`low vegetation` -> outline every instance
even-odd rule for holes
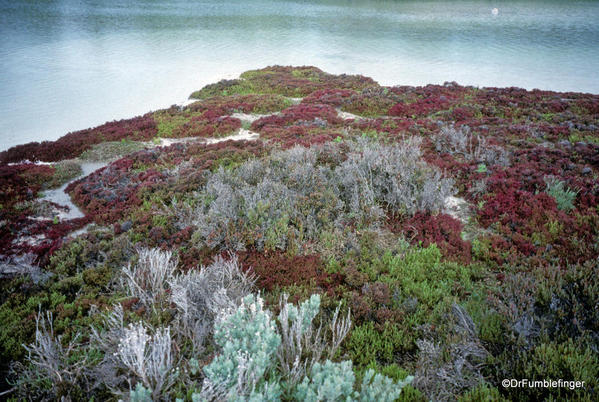
[[[0,153],[0,309],[1,396],[10,400],[323,400],[404,401],[597,400],[599,367],[599,262],[599,95],[468,87],[455,84],[383,87],[367,77],[328,74],[314,67],[274,67],[245,72],[239,79],[215,83],[191,94],[198,101],[66,135],[55,142],[25,144]],[[66,208],[43,199],[43,192],[63,185],[85,216],[77,219],[60,218]],[[502,379],[585,381],[582,388],[506,388]],[[242,130],[258,133],[258,140],[214,142]],[[92,161],[108,164],[81,179],[80,164]]]

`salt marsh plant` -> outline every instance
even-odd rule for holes
[[[486,138],[478,134],[472,133],[471,128],[463,124],[457,128],[452,124],[448,125],[442,125],[438,133],[433,136],[432,139],[438,152],[447,153],[454,155],[458,155],[469,161],[472,161],[491,166],[509,166],[510,162],[509,155],[505,149],[500,146],[490,144]]]
[[[211,398],[233,400],[246,397],[263,400],[276,400],[281,392],[277,382],[270,382],[266,375],[275,365],[274,355],[281,342],[280,336],[277,332],[276,324],[268,310],[264,310],[262,298],[251,295],[247,295],[243,300],[239,307],[233,310],[226,309],[221,312],[216,319],[214,337],[215,341],[222,351],[204,370],[206,377],[203,388],[203,393]],[[214,395],[215,390],[220,388],[225,392],[221,395]]]
[[[386,146],[361,140],[351,146],[351,150],[347,158],[334,172],[337,180],[341,183],[340,187],[342,201],[349,206],[350,215],[372,207],[388,209],[396,213],[412,215],[419,211],[429,211],[436,212],[442,208],[445,198],[453,193],[451,179],[443,178],[441,172],[427,165],[421,160],[420,139],[416,138],[411,138],[398,145]]]
[[[53,325],[53,315],[49,312],[44,313],[40,311],[36,317],[35,341],[27,345],[23,345],[27,353],[25,364],[18,363],[12,367],[12,371],[16,376],[16,386],[21,394],[29,398],[40,399],[60,399],[66,395],[75,395],[80,392],[83,385],[91,382],[89,370],[91,362],[88,356],[77,353],[80,346],[78,334],[64,346],[62,342],[62,336],[56,336]]]
[[[437,211],[442,208],[445,198],[453,193],[452,180],[442,176],[441,172],[421,161],[420,141],[412,139],[399,144],[387,146],[362,140],[345,144],[330,143],[325,146],[299,147],[277,152],[263,159],[247,161],[235,169],[220,169],[208,176],[206,184],[198,193],[195,212],[180,216],[180,227],[192,225],[197,228],[195,238],[210,248],[242,249],[249,245],[259,249],[286,249],[293,239],[318,239],[322,231],[349,225],[360,227],[378,227],[388,212],[411,215],[419,211]]]
[[[222,350],[204,370],[206,376],[201,393],[194,396],[210,400],[279,400],[283,397],[312,401],[327,400],[392,401],[399,397],[402,388],[412,381],[412,377],[396,382],[371,370],[366,372],[359,391],[355,390],[355,377],[350,360],[337,363],[327,360],[321,363],[319,358],[327,348],[330,356],[334,354],[341,341],[347,333],[350,325],[349,316],[337,324],[337,311],[330,325],[334,336],[327,341],[321,340],[321,327],[315,327],[313,321],[320,309],[320,296],[314,295],[298,307],[285,302],[286,298],[281,299],[282,309],[279,318],[280,329],[268,310],[264,310],[261,296],[248,295],[237,309],[222,312],[215,324],[215,340]],[[275,351],[279,358],[281,373],[277,372]],[[302,346],[315,346],[314,350],[303,350]]]
[[[546,188],[546,192],[555,199],[558,209],[568,212],[574,208],[574,202],[576,199],[578,192],[569,188],[565,186],[565,182],[558,179],[558,178],[551,176],[545,177]]]
[[[127,267],[123,269],[122,286],[131,297],[139,298],[140,303],[147,307],[151,307],[157,304],[165,298],[167,289],[167,280],[173,276],[177,266],[177,261],[173,259],[171,252],[163,252],[157,249],[140,249],[138,252],[138,260],[136,264]]]
[[[444,345],[432,339],[419,339],[416,343],[420,351],[418,365],[419,369],[416,375],[415,384],[433,400],[453,400],[466,389],[471,389],[484,382],[484,377],[481,371],[484,366],[488,353],[480,341],[476,327],[472,319],[464,309],[457,304],[453,304],[451,314],[448,318],[452,326],[450,330],[452,341]]]
[[[190,339],[195,352],[203,351],[206,338],[212,331],[212,325],[218,312],[236,307],[244,296],[249,294],[254,285],[255,279],[253,275],[242,272],[236,256],[226,260],[219,255],[212,264],[199,270],[191,270],[186,273],[171,277],[168,281],[171,293],[170,300],[176,306],[178,314],[175,319],[177,323],[176,329],[178,337]]]
[[[354,391],[355,385],[355,377],[350,360],[337,363],[327,360],[323,364],[317,363],[313,366],[309,376],[305,377],[301,384],[299,384],[293,396],[297,400],[315,402],[320,401],[351,400],[365,402],[381,401],[386,402],[392,402],[398,399],[403,387],[411,382],[413,378],[409,377],[402,381],[395,382],[389,378],[380,374],[375,374],[374,370],[368,370],[365,374],[359,391]]]
[[[137,264],[124,268],[122,285],[127,293],[132,294],[146,308],[141,313],[142,320],[127,324],[127,316],[121,304],[114,306],[113,311],[105,316],[101,328],[92,328],[92,345],[104,356],[92,371],[102,378],[103,385],[116,395],[127,396],[129,387],[136,396],[149,391],[155,399],[168,392],[175,382],[181,381],[179,367],[185,367],[190,356],[202,356],[207,342],[212,342],[213,324],[219,313],[236,308],[242,299],[252,290],[255,278],[243,272],[235,256],[228,259],[217,257],[212,264],[182,273],[176,272],[177,260],[170,252],[153,249],[139,249]],[[167,311],[171,311],[171,317],[167,326],[157,327],[151,324]],[[141,383],[144,389],[132,387],[136,383]],[[172,347],[175,342],[179,347]]]
[[[349,311],[345,318],[341,317],[339,307],[335,312],[328,328],[314,327],[312,323],[319,311],[320,305],[320,295],[312,295],[309,300],[301,304],[299,308],[287,302],[287,295],[282,295],[280,302],[280,312],[278,318],[282,341],[277,353],[280,369],[283,376],[290,385],[295,385],[304,377],[321,358],[325,352],[330,360],[334,357],[341,344],[351,329],[351,321]]]
[[[194,349],[199,351],[203,349],[205,338],[211,331],[212,324],[218,312],[235,307],[252,290],[255,280],[253,276],[242,271],[236,256],[232,256],[227,260],[220,256],[216,257],[212,264],[182,273],[175,273],[178,261],[171,252],[154,249],[139,249],[137,264],[124,268],[122,285],[128,294],[134,297],[148,309],[171,305],[176,307],[175,325],[175,336],[191,339]]]
[[[175,367],[176,364],[169,327],[157,329],[153,334],[148,334],[148,330],[142,322],[128,325],[123,332],[123,337],[119,340],[117,355],[124,366],[140,380],[147,389],[152,390],[152,396],[155,401],[168,392],[177,379],[179,370]]]

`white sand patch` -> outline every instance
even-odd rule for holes
[[[270,116],[274,115],[278,115],[281,113],[269,114],[255,114],[237,113],[233,113],[230,117],[236,118],[244,122],[252,123],[257,120],[261,118]]]
[[[71,182],[79,179],[80,178],[87,176],[92,173],[104,167],[109,163],[105,162],[85,162],[80,165],[83,173],[78,177],[72,180],[71,181]]]
[[[259,134],[242,128],[237,132],[237,134],[225,137],[219,138],[209,138],[205,139],[207,144],[212,144],[231,140],[236,141],[251,141],[259,139]]]
[[[26,159],[22,161],[14,163],[15,162],[6,164],[9,166],[11,166],[25,164],[44,165],[48,166],[53,165],[57,162],[49,162],[39,161],[33,162]]]
[[[467,201],[461,198],[450,196],[445,199],[443,212],[449,215],[465,224],[468,222],[470,215],[470,207]]]
[[[159,147],[170,146],[174,144],[181,143],[185,143],[190,142],[197,141],[201,138],[199,137],[185,137],[181,138],[159,138],[159,141],[154,142],[154,141],[146,143],[152,148]]]
[[[300,97],[287,97],[287,99],[289,99],[293,104],[297,104],[302,103],[300,102],[304,99]]]
[[[339,117],[345,120],[360,120],[364,119],[363,117],[347,112],[342,111],[338,109],[337,108],[338,117]]]

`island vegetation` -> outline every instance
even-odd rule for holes
[[[271,67],[245,72],[238,78],[209,85],[190,95],[197,101],[69,134],[56,141],[25,144],[0,153],[0,275],[0,351],[3,363],[3,397],[13,400],[322,400],[405,401],[596,400],[599,386],[599,95],[504,88],[467,87],[456,84],[385,87],[364,76],[327,74],[316,67]],[[585,381],[582,388],[505,388],[502,379]],[[43,194],[63,185],[83,216],[66,218],[65,208]],[[90,161],[106,164],[88,175],[80,172]]]

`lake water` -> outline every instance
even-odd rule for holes
[[[273,65],[314,65],[333,73],[359,73],[373,77],[382,84],[404,84],[419,85],[449,81],[478,86],[505,86],[599,93],[599,1],[508,1],[425,1],[328,0],[322,1],[249,0],[238,1],[148,0],[43,0],[0,0],[0,151],[19,143],[57,138],[67,132],[99,124],[109,120],[129,117],[184,101],[192,91],[222,78],[233,78],[245,70]],[[497,16],[490,11],[498,7]]]

